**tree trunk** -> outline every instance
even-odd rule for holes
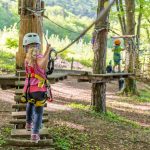
[[[147,36],[148,41],[150,44],[150,33],[148,28],[145,28]]]
[[[126,32],[126,25],[125,14],[123,6],[123,0],[119,0],[120,2],[120,9],[122,14],[122,18],[124,29],[124,35]]]
[[[124,14],[123,4],[122,0],[116,0],[116,6],[118,13],[118,17],[121,27],[121,29],[124,36],[126,33],[126,25],[125,14],[124,16],[125,12]]]
[[[125,0],[126,8],[126,12],[127,28],[127,34],[130,35],[134,35],[135,33],[135,1],[133,0],[129,1],[131,0]],[[129,59],[129,63],[127,67],[129,73],[133,73],[133,72],[135,73],[134,62],[135,60],[135,48],[134,50],[130,43],[133,41],[131,39],[129,42],[128,49]],[[126,86],[124,90],[124,91],[126,94],[130,94],[132,95],[137,94],[136,81],[134,78],[129,78],[127,79],[126,80]]]
[[[40,37],[42,44],[42,29],[41,24],[39,20],[40,18],[42,23],[42,17],[38,17],[32,14],[31,12],[26,9],[28,7],[35,10],[40,10],[41,8],[41,0],[23,0],[21,1],[19,0],[18,7],[18,12],[20,16],[20,23],[19,40],[19,45],[18,52],[16,54],[16,69],[24,69],[24,65],[25,53],[23,49],[23,38],[26,33],[33,32],[38,33]],[[41,48],[42,50],[42,45]]]
[[[108,14],[110,13],[107,13],[100,22],[99,22],[95,25],[95,29],[97,29],[95,42],[94,43],[94,56],[93,69],[93,73],[96,74],[105,74],[106,72],[106,56],[107,42],[107,38],[108,30],[107,32],[108,18]],[[93,83],[92,86],[92,102],[91,104],[95,111],[100,112],[106,112],[106,83],[104,82],[100,83]],[[98,3],[97,16],[99,16],[100,11],[104,9],[104,8],[108,2],[108,0],[98,0]],[[107,28],[105,29],[101,29],[105,27]]]
[[[141,66],[139,58],[140,42],[140,32],[141,26],[142,12],[143,7],[141,3],[140,4],[140,11],[138,17],[137,31],[137,36],[136,40],[137,46],[137,50],[136,61],[136,65],[137,75],[140,76],[140,70]]]

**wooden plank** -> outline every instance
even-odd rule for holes
[[[16,95],[22,95],[23,93],[23,89],[16,89],[15,92]]]
[[[18,124],[19,125],[20,124],[25,125],[26,123],[26,119],[14,119],[10,121],[10,124]],[[42,123],[48,122],[48,118],[43,118],[42,122],[44,122]]]
[[[20,93],[19,95],[15,95],[14,98],[14,100],[18,103],[23,103],[21,101],[21,97],[22,95]]]
[[[7,89],[7,85],[9,89],[9,86],[14,87],[19,85],[14,83],[16,82],[14,81],[16,81],[20,80],[19,81],[20,86],[23,86],[23,82],[20,82],[25,80],[25,76],[21,76],[19,77],[15,75],[11,74],[13,75],[0,75],[0,85],[6,89]],[[55,84],[55,81],[60,81],[58,80],[63,78],[65,79],[67,78],[67,74],[65,73],[54,73],[50,75],[49,74],[48,79],[51,84]]]
[[[53,146],[53,140],[51,139],[42,139],[37,143],[31,142],[31,140],[23,139],[7,139],[6,141],[8,145],[20,147],[36,147],[36,150],[55,150],[55,148],[49,148]],[[50,147],[48,148],[43,148],[45,147]],[[37,148],[42,147],[39,149]]]
[[[134,73],[109,73],[105,74],[90,74],[86,75],[78,74],[73,74],[69,76],[82,76],[95,77],[110,77],[114,76],[118,77],[123,76],[134,76]]]
[[[76,81],[81,82],[90,82],[90,80],[88,79],[79,79]]]
[[[91,71],[81,70],[77,70],[63,69],[54,69],[53,75],[54,74],[56,73],[59,74],[57,73],[66,75],[71,74],[82,74],[80,73],[84,74],[86,72],[91,73]],[[25,70],[17,70],[17,77],[20,71],[20,75],[26,76],[25,75]]]
[[[132,38],[137,36],[135,35],[124,35],[120,36],[112,36],[112,38]]]
[[[10,80],[12,80],[17,81],[20,77],[20,80],[24,80],[26,77],[25,76],[21,76],[19,77],[15,75],[11,74],[12,75],[0,75],[0,80],[7,80],[5,79]],[[52,73],[54,74],[48,75],[48,79],[54,79],[58,78],[66,76],[65,77],[68,75],[64,73]]]
[[[11,116],[14,118],[23,119],[27,118],[26,117],[26,111],[20,111],[16,112],[12,112]],[[48,116],[48,114],[49,113],[45,112],[44,111],[43,116]]]
[[[21,138],[26,138],[31,136],[31,131],[27,131],[26,129],[12,129],[11,132],[11,137],[14,138],[18,138],[16,137]],[[49,135],[48,129],[46,128],[40,129],[40,130],[39,134],[40,132],[40,137],[48,137]]]
[[[113,73],[109,74],[91,74],[87,75],[77,74],[79,75],[75,74],[73,76],[73,74],[69,76],[74,78],[76,79],[80,82],[90,82],[95,83],[108,82],[115,79],[132,77],[135,75],[132,73]]]

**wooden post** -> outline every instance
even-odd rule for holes
[[[20,22],[19,39],[19,43],[18,52],[16,54],[16,69],[24,69],[24,66],[25,52],[24,52],[22,44],[23,44],[23,38],[26,33],[33,32],[38,33],[40,37],[41,41],[41,43],[43,43],[42,37],[43,37],[42,29],[41,24],[39,20],[40,18],[42,23],[42,21],[43,21],[41,16],[39,17],[38,17],[31,12],[27,10],[28,6],[30,9],[39,10],[41,9],[41,0],[19,0],[18,7],[18,13],[20,16]],[[43,44],[41,44],[41,50],[43,45]]]
[[[73,68],[74,58],[72,56],[71,65],[71,70],[73,70]]]

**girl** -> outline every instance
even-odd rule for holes
[[[26,128],[29,132],[32,128],[31,137],[31,141],[35,142],[37,144],[40,139],[39,130],[41,126],[42,122],[43,111],[43,107],[46,101],[46,92],[47,90],[45,85],[44,84],[46,80],[46,66],[47,68],[49,54],[51,50],[51,45],[47,45],[47,48],[44,54],[45,55],[40,54],[40,50],[41,42],[39,37],[38,34],[34,33],[29,33],[25,35],[23,39],[23,45],[24,49],[26,52],[25,66],[26,76],[24,88],[24,93],[26,93],[27,106],[26,107]]]

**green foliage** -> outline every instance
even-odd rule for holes
[[[1,11],[0,15],[0,19],[1,23],[0,24],[0,29],[2,29],[5,27],[3,26],[9,27],[16,22],[17,22],[18,19],[19,21],[19,16],[17,14],[17,8],[16,10],[17,6],[17,3],[13,1],[8,1],[9,0],[5,1],[1,1],[0,4],[0,13]]]
[[[1,134],[0,136],[0,146],[6,143],[5,139],[4,138]]]
[[[81,57],[78,57],[78,54],[74,53],[76,52],[72,50],[73,51],[69,50],[68,50],[64,51],[64,52],[60,54],[61,58],[62,58],[70,62],[71,62],[73,57],[74,61],[78,62],[87,67],[92,67],[92,61],[93,63],[92,54],[89,59],[89,57],[84,57],[84,54],[81,53]]]
[[[0,64],[1,68],[0,66],[1,71],[9,71],[13,72],[15,69],[15,55],[11,53],[3,51],[0,51]]]
[[[18,46],[18,40],[10,38],[7,38],[6,40],[6,44],[8,48],[17,48]]]
[[[126,123],[136,128],[137,126],[137,128],[140,127],[136,122],[129,120],[114,113],[109,111],[106,112],[108,113],[101,115],[110,121],[113,122],[121,122]]]
[[[53,21],[45,20],[44,22],[44,26],[47,31],[48,29],[48,35],[53,35],[51,34],[59,35],[60,40],[61,39],[65,39],[67,37],[72,40],[74,40],[81,32],[82,31],[87,27],[87,23],[88,21],[88,25],[91,21],[92,20],[86,17],[81,17],[83,18],[74,15],[66,10],[59,6],[54,6],[52,7],[46,7],[46,15]],[[89,42],[91,37],[91,32],[93,31],[90,31],[90,34],[86,34],[83,39],[85,40],[83,41]],[[60,24],[62,27],[62,28],[59,26]],[[54,24],[57,23],[58,25]],[[72,31],[74,32],[71,32]]]
[[[9,136],[11,132],[11,128],[9,127],[1,127],[0,140],[0,146],[4,145],[5,143],[6,145],[6,140],[5,139]]]
[[[70,148],[70,144],[68,140],[64,138],[61,138],[58,136],[55,137],[56,143],[54,143],[58,146],[56,147],[62,150],[69,150]]]
[[[93,108],[88,105],[79,104],[75,103],[71,103],[70,105],[69,103],[69,107],[76,109],[83,110],[81,111],[86,111],[86,113],[88,113],[93,116],[96,117],[98,117],[104,120],[106,120],[110,122],[120,123],[124,123],[132,126],[133,127],[138,128],[140,127],[136,122],[129,120],[114,113],[110,111],[108,111],[105,113],[101,113],[95,112]]]
[[[92,67],[92,60],[84,59],[84,58],[79,60],[75,60],[81,63],[81,64],[87,67]]]
[[[63,28],[61,28],[52,22],[48,21],[49,20],[44,20],[44,31],[47,32],[48,35],[46,36],[50,36],[53,34],[58,35],[60,39],[63,39],[67,37],[72,40],[76,38],[80,33],[82,30],[86,28],[87,24],[89,24],[92,20],[86,17],[80,17],[75,15],[68,11],[68,9],[64,9],[64,8],[58,5],[51,7],[50,6],[46,7],[46,11],[45,13],[50,19],[63,27],[65,27]],[[2,1],[0,5],[0,21],[1,19],[0,29],[2,29],[6,26],[7,27],[9,27],[15,23],[18,22],[19,18],[19,16],[17,13],[17,2],[16,0],[12,1],[6,0],[7,1]],[[86,34],[83,39],[85,40],[83,41],[89,42],[91,37],[91,32],[93,31],[90,31],[89,34]],[[72,32],[68,31],[68,30],[71,30],[75,32]],[[63,29],[66,28],[67,30]]]
[[[49,127],[49,132],[53,135],[54,143],[54,144],[56,147],[56,149],[60,150],[64,150],[77,149],[75,150],[83,149],[84,145],[84,141],[85,142],[87,141],[89,137],[83,132],[83,133],[76,129],[71,128],[64,125],[56,124],[56,125],[51,127],[50,129]],[[86,145],[86,148],[90,146],[88,145]]]
[[[89,110],[90,106],[88,105],[79,104],[75,103],[72,103],[68,105],[69,107],[82,110]]]
[[[150,102],[150,90],[139,90],[139,96],[134,96],[134,98],[133,96],[134,100],[141,102]]]
[[[74,55],[76,53],[70,50],[67,50],[65,51],[61,53],[60,54],[61,58],[62,58],[70,62],[71,62],[72,58],[67,56],[70,54]]]
[[[48,1],[50,0],[45,0],[46,4],[50,6],[56,6],[54,5],[60,6],[64,8],[70,12],[76,15],[85,16],[92,17],[95,16],[93,17],[97,16],[95,14],[97,2],[96,0],[87,0],[89,1],[85,0],[54,0]]]

